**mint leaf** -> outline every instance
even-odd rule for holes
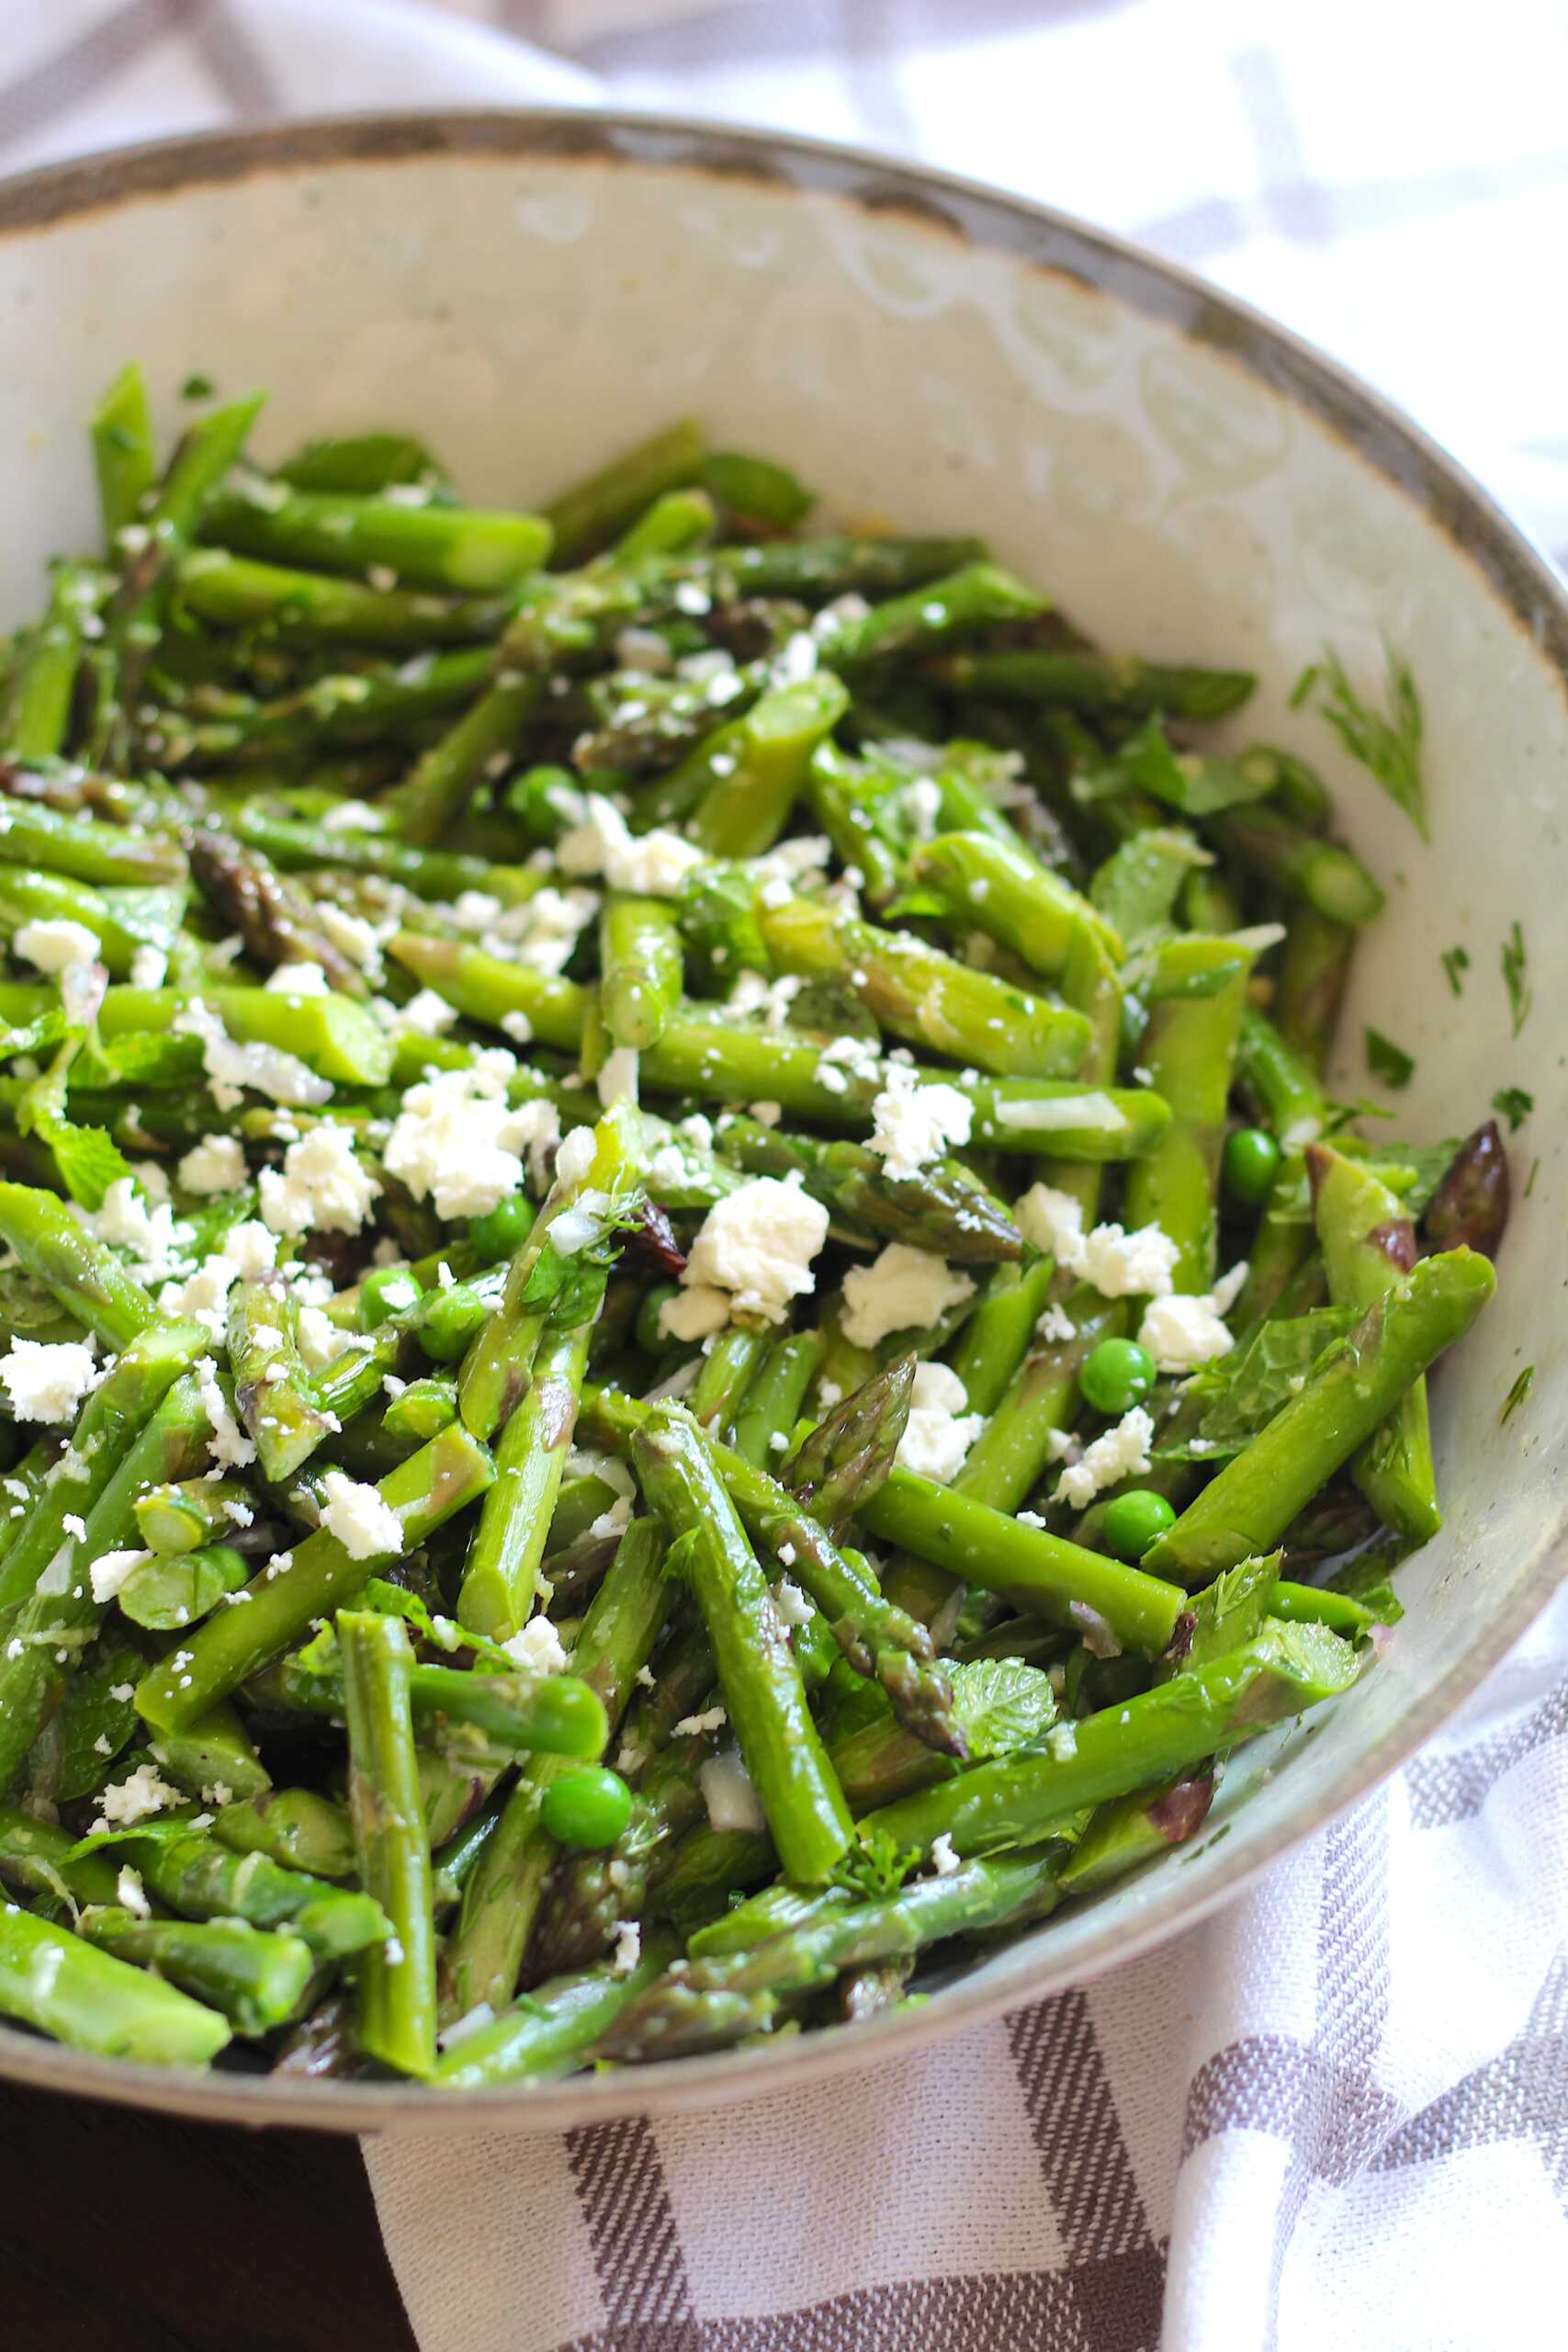
[[[1457,999],[1463,994],[1463,974],[1468,971],[1471,960],[1467,950],[1462,945],[1457,945],[1443,952],[1439,959],[1452,992]]]
[[[1533,1384],[1535,1369],[1532,1364],[1522,1371],[1513,1384],[1504,1403],[1499,1418],[1499,1425],[1506,1424],[1515,1411],[1525,1402]]]
[[[93,1212],[100,1208],[110,1184],[131,1174],[129,1163],[107,1130],[73,1123],[66,1109],[70,1072],[85,1041],[82,1031],[70,1031],[49,1069],[25,1089],[15,1111],[18,1131],[34,1135],[51,1153],[62,1181],[71,1198]]]
[[[952,1673],[953,1715],[964,1733],[972,1760],[978,1761],[1011,1753],[1039,1736],[1055,1721],[1058,1705],[1048,1674],[1014,1658],[976,1659],[956,1667]]]

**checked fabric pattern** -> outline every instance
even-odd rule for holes
[[[1568,2304],[1568,1595],[1453,1727],[1364,1808],[1208,1923],[1145,1960],[899,2064],[727,2113],[603,2124],[558,2138],[367,2143],[386,2245],[423,2352],[1477,2352],[1561,2343]],[[1484,17],[1382,0],[59,0],[7,14],[0,81],[0,170],[177,130],[358,107],[615,99],[856,139],[1010,185],[1141,240],[1288,321],[1420,414],[1561,561],[1568,561],[1568,450],[1557,277],[1568,232],[1568,19],[1554,0],[1494,0]]]

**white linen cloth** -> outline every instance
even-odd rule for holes
[[[389,2256],[423,2352],[1475,2352],[1561,2341],[1568,2284],[1568,1599],[1562,1596],[1454,1725],[1372,1800],[1202,1928],[1107,1977],[882,2071],[704,2118],[608,2123],[558,2138],[368,2143],[365,2154]],[[1423,418],[1562,561],[1568,560],[1568,347],[1554,287],[1568,232],[1568,21],[1551,0],[1495,0],[1483,18],[1394,1],[1258,6],[1255,0],[801,0],[714,6],[686,0],[61,0],[10,16],[0,78],[0,169],[202,125],[359,107],[567,100],[594,91],[581,71],[506,36],[527,32],[586,66],[613,98],[859,139],[1021,187],[1186,261],[1335,351]]]

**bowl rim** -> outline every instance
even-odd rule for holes
[[[1568,695],[1568,594],[1540,551],[1460,464],[1394,404],[1292,331],[1178,265],[1050,206],[962,175],[848,142],[692,116],[590,106],[380,110],[165,138],[42,165],[0,181],[0,239],[205,187],[319,169],[436,159],[546,160],[679,168],[836,196],[873,212],[896,211],[1166,322],[1324,426],[1444,531]],[[829,2078],[931,2044],[1021,2005],[1085,1983],[1210,1917],[1283,1856],[1370,1794],[1456,1711],[1535,1618],[1568,1570],[1568,1531],[1547,1530],[1482,1634],[1374,1746],[1325,1781],[1306,1781],[1296,1813],[1258,1837],[1233,1841],[1203,1888],[1169,1871],[1136,1921],[1091,1931],[1067,1964],[1052,1961],[1050,1928],[1032,1930],[986,1964],[985,1982],[956,1982],[923,2007],[764,2046],[539,2084],[439,2094],[420,2084],[178,2073],[73,2051],[0,2024],[0,2075],[20,2084],[218,2122],[373,2133],[396,2127],[445,2135],[476,2127],[544,2132],[622,2116],[714,2109]]]

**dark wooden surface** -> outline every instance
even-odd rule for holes
[[[0,2179],[5,2188],[0,2241],[0,2344],[35,2352],[417,2352],[384,2254],[356,2142],[348,2137],[218,2129],[0,2086]]]

